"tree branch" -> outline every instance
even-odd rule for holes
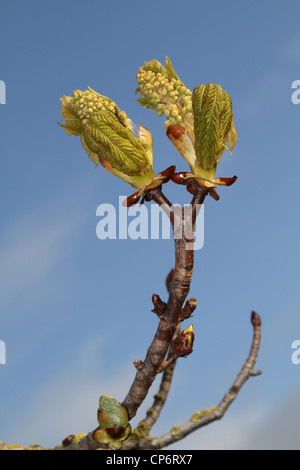
[[[144,361],[140,363],[133,383],[128,393],[123,402],[127,409],[129,414],[129,420],[134,417],[139,407],[145,399],[150,388],[167,353],[170,343],[175,332],[177,323],[179,322],[183,304],[189,292],[194,263],[194,258],[193,239],[191,239],[191,229],[186,233],[186,227],[194,224],[189,221],[187,221],[183,210],[181,208],[179,225],[181,230],[181,238],[174,236],[175,240],[175,267],[170,287],[169,298],[167,304],[167,308],[164,316],[160,321],[153,340],[148,349],[146,357]],[[170,211],[172,205],[163,194],[160,187],[148,191],[147,197],[148,201],[152,199],[168,211],[173,228],[178,222],[177,212]],[[207,190],[198,190],[194,196],[192,204],[195,210],[196,215],[196,204],[203,203],[207,194]]]
[[[183,439],[187,436],[195,431],[216,421],[222,419],[228,409],[237,397],[242,387],[251,377],[260,375],[262,371],[254,371],[254,369],[258,354],[261,340],[261,321],[260,317],[257,313],[252,312],[251,320],[253,327],[253,339],[249,355],[245,363],[232,386],[227,392],[218,406],[210,409],[196,412],[189,421],[182,425],[173,427],[171,431],[160,437],[154,437],[148,436],[138,441],[129,441],[125,443],[123,448],[130,449],[130,448],[141,449],[161,449],[178,441]]]
[[[177,357],[174,354],[172,346],[170,345],[169,353],[167,359],[163,361],[159,370],[158,369],[158,373],[163,372],[163,374],[159,390],[155,395],[153,405],[147,410],[147,414],[146,418],[141,421],[138,425],[136,431],[133,431],[137,433],[139,429],[143,429],[149,433],[152,428],[158,419],[163,408],[166,402],[171,386],[173,376],[176,364]],[[179,335],[180,331],[180,324],[178,324],[174,335],[173,340]]]
[[[169,216],[174,232],[179,219],[182,237],[175,237],[175,267],[167,278],[169,297],[166,305],[157,295],[153,295],[154,310],[160,320],[154,339],[149,347],[144,362],[140,360],[135,361],[137,372],[130,390],[123,403],[127,407],[130,420],[135,416],[137,410],[144,400],[151,385],[158,373],[164,372],[159,391],[155,396],[153,405],[148,411],[145,419],[141,421],[128,440],[123,442],[122,450],[139,449],[161,449],[182,439],[199,429],[221,419],[238,395],[241,389],[250,377],[257,376],[263,372],[254,370],[259,350],[261,338],[261,320],[258,314],[252,311],[253,339],[251,348],[248,358],[233,384],[217,407],[207,410],[197,411],[185,424],[173,427],[171,431],[160,437],[150,437],[150,431],[159,417],[168,396],[176,363],[177,357],[172,348],[171,342],[180,331],[179,322],[190,316],[196,305],[195,299],[191,299],[183,309],[183,305],[189,292],[194,262],[193,233],[199,209],[209,191],[195,186],[191,206],[191,211],[187,217],[182,208],[178,218],[178,212],[173,212],[171,204],[158,187],[148,192],[147,199],[156,201]],[[93,438],[93,432],[86,434],[71,435],[64,439],[61,445],[55,447],[51,450],[84,450],[107,449],[109,445],[96,442]],[[23,447],[19,445],[13,446],[0,442],[0,450],[49,450],[38,445],[32,445]],[[168,359],[164,359],[169,349]]]

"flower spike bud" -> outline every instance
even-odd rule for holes
[[[194,331],[192,323],[191,325],[184,330],[177,337],[172,343],[173,349],[175,353],[179,356],[183,356],[183,357],[187,356],[192,353],[194,340]]]
[[[136,100],[143,106],[149,109],[155,110],[158,116],[165,114],[167,120],[165,124],[166,129],[170,125],[175,125],[179,124],[186,128],[190,133],[192,138],[193,132],[192,95],[192,93],[183,83],[179,78],[167,56],[166,60],[166,68],[160,62],[153,60],[146,62],[144,66],[140,68],[136,78],[139,86],[135,91],[143,96]]]
[[[209,83],[206,85],[201,85],[193,90],[192,100],[194,119],[194,129],[196,160],[195,165],[191,167],[192,172],[197,176],[213,181],[217,166],[225,149],[229,149],[231,154],[233,149],[237,142],[237,138],[233,120],[232,103],[231,99],[228,93],[219,85]],[[228,141],[229,148],[225,145]]]

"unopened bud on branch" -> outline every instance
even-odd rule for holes
[[[192,353],[194,340],[194,331],[192,323],[191,325],[184,330],[177,337],[172,343],[173,349],[178,356],[187,356]]]
[[[93,432],[93,439],[102,444],[106,444],[111,449],[120,449],[123,441],[128,438],[131,432],[131,427],[128,423],[128,413],[126,407],[118,402],[112,397],[108,395],[100,397],[99,403],[98,416],[99,427]]]

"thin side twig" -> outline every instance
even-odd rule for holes
[[[153,404],[147,411],[147,415],[138,425],[136,429],[133,433],[137,433],[141,429],[146,433],[150,433],[152,428],[157,421],[166,402],[171,386],[174,372],[176,364],[176,362],[172,362],[166,369],[163,374],[160,386],[158,393],[155,394]]]

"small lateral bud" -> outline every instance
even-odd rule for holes
[[[191,325],[184,330],[178,336],[172,343],[173,349],[175,353],[179,356],[183,356],[183,357],[187,356],[192,353],[193,349],[194,337],[194,331],[192,323]]]
[[[136,369],[140,371],[143,369],[144,365],[143,361],[140,359],[136,359],[133,363]]]
[[[153,301],[154,308],[152,311],[160,317],[165,313],[167,308],[167,304],[160,299],[159,295],[155,294],[153,294],[152,299],[152,303]]]
[[[166,278],[166,285],[168,292],[170,292],[171,282],[172,284],[173,276],[175,271],[174,268],[169,272],[169,273]]]
[[[69,446],[73,440],[75,436],[76,435],[70,435],[66,437],[62,442],[62,446],[65,447]]]
[[[183,320],[188,318],[192,316],[193,313],[197,306],[197,302],[195,298],[191,298],[193,299],[188,300],[185,305],[182,311],[182,318]]]

